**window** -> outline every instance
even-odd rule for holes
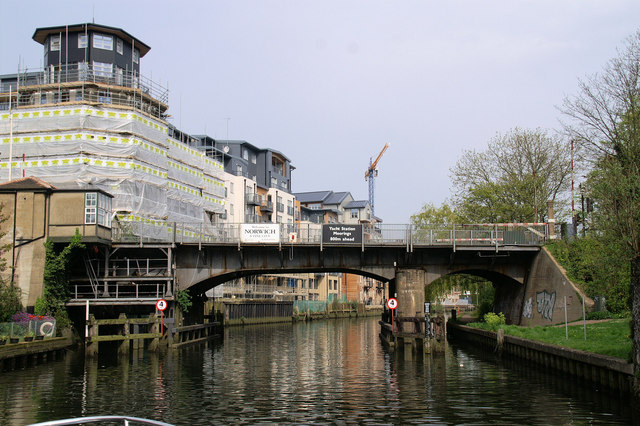
[[[110,228],[111,226],[111,197],[101,193],[85,193],[85,224],[96,224]]]
[[[59,51],[60,49],[60,36],[58,35],[56,36],[51,36],[50,41],[50,51]]]
[[[93,37],[93,47],[96,48],[107,50],[113,50],[113,37],[108,35],[98,34],[94,34]]]
[[[94,76],[110,77],[112,76],[113,68],[113,64],[94,61],[93,62]]]
[[[248,151],[247,149],[243,149],[242,153],[242,157],[243,159],[248,160],[249,156],[248,158]]]
[[[88,46],[88,36],[85,34],[79,34],[78,39],[78,48],[87,48]]]
[[[139,62],[139,51],[136,47],[133,51],[132,55],[132,59],[134,63],[138,64]]]
[[[88,76],[88,72],[89,68],[88,64],[85,62],[79,62],[77,65],[78,71],[78,75],[80,80],[86,80]]]
[[[251,153],[251,162],[254,164],[258,163],[257,162],[256,154],[255,153]]]
[[[123,40],[122,40],[118,38],[116,42],[116,49],[117,53],[121,54],[122,56],[123,52]]]
[[[97,197],[97,193],[85,193],[85,224],[95,224],[96,222]]]
[[[234,216],[234,205],[232,204],[230,204],[229,213],[230,211],[230,216]]]
[[[120,67],[116,66],[116,84],[118,85],[122,85],[123,83],[123,81],[124,69]]]
[[[234,184],[235,183],[231,182],[229,184],[229,192],[232,194],[234,194]]]
[[[351,209],[351,218],[358,218],[358,211],[359,213],[358,209]]]
[[[98,94],[98,102],[107,104],[111,104],[112,103],[111,94],[109,91],[99,91]]]

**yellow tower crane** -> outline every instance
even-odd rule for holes
[[[371,208],[371,212],[374,216],[374,179],[378,174],[377,166],[379,161],[384,153],[391,144],[387,143],[385,145],[374,161],[370,157],[370,164],[365,174],[365,181],[369,181],[369,201]]]

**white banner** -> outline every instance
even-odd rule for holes
[[[278,243],[280,240],[280,224],[241,224],[241,230],[240,241],[246,243]]]

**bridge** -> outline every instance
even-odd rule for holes
[[[573,286],[543,246],[549,237],[546,224],[490,224],[439,226],[417,228],[411,225],[381,225],[309,224],[294,226],[282,224],[241,224],[218,226],[198,224],[173,224],[159,227],[151,234],[143,229],[149,223],[123,222],[114,228],[113,243],[102,264],[92,268],[98,272],[90,284],[76,284],[71,305],[79,305],[88,300],[95,304],[124,303],[154,303],[160,296],[172,300],[176,291],[189,289],[192,294],[200,294],[232,279],[264,274],[324,272],[346,272],[370,277],[388,284],[389,293],[399,300],[398,318],[408,321],[424,317],[424,288],[442,276],[463,273],[482,277],[493,283],[496,290],[495,303],[496,310],[505,313],[508,323],[533,325],[557,323],[563,320],[565,307],[569,320],[582,316],[582,300],[578,289]],[[135,294],[124,294],[135,290]]]

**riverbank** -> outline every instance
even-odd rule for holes
[[[481,347],[485,350],[493,353],[502,358],[513,358],[526,361],[547,369],[606,387],[614,391],[627,394],[631,392],[633,369],[633,365],[625,360],[620,358],[588,352],[504,334],[503,329],[496,332],[470,327],[450,320],[447,324],[447,338],[455,342],[470,343]]]
[[[58,359],[67,349],[77,346],[70,332],[64,337],[56,337],[30,341],[29,342],[21,341],[17,343],[8,343],[0,346],[0,371],[26,367],[48,361]]]

